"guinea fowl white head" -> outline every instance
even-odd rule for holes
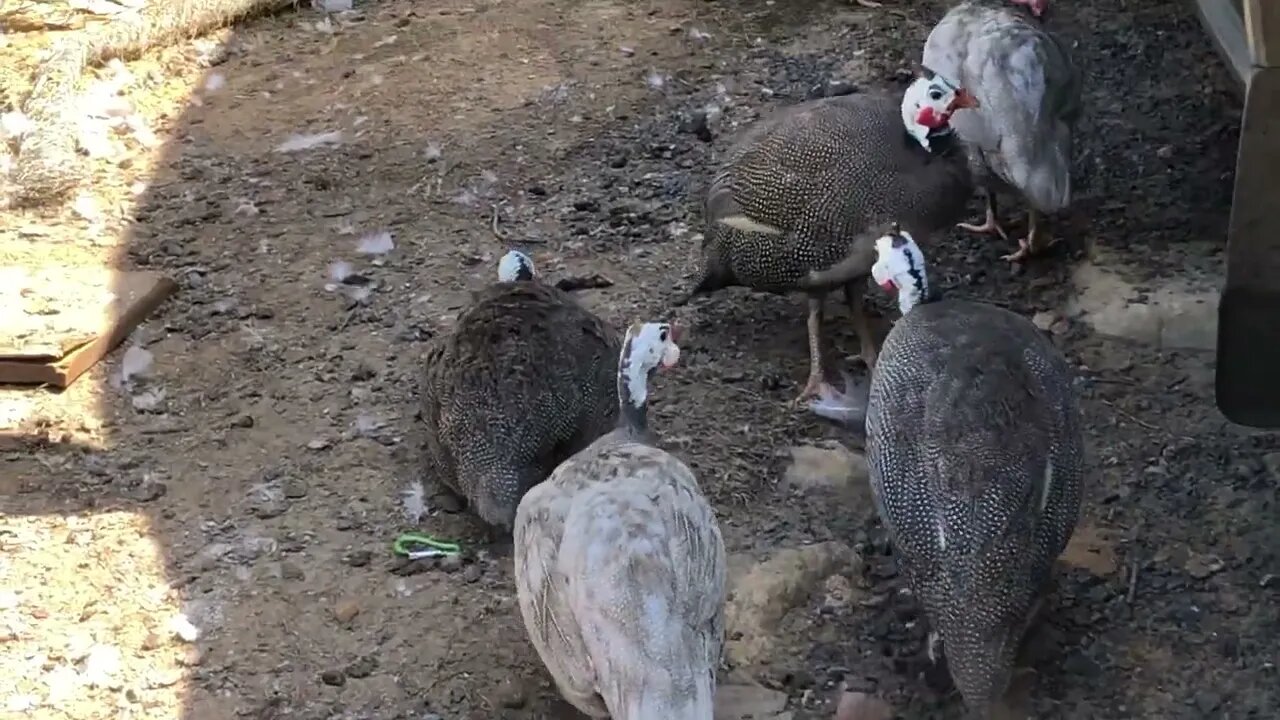
[[[900,311],[904,315],[928,295],[928,280],[922,253],[911,234],[901,230],[896,224],[889,233],[877,239],[876,244],[877,259],[872,267],[872,278],[888,293],[897,295]]]
[[[951,132],[948,122],[952,114],[959,109],[979,107],[979,102],[973,94],[926,68],[922,68],[920,74],[905,91],[901,106],[902,119],[907,130],[926,150],[930,149],[929,137]]]
[[[677,344],[681,333],[681,327],[668,323],[636,323],[629,327],[624,340],[619,375],[620,385],[619,392],[624,404],[628,403],[634,407],[643,407],[647,401],[648,376],[652,370],[670,368],[678,362],[680,350]]]
[[[527,255],[517,250],[510,250],[500,260],[498,266],[499,282],[511,282],[532,280],[536,273],[532,259]]]

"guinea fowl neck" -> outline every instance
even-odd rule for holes
[[[618,371],[617,386],[619,402],[619,410],[618,427],[634,432],[644,432],[647,428],[648,371],[631,357],[631,342],[629,338],[624,345]]]

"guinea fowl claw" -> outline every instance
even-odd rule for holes
[[[823,396],[823,392],[826,385],[825,380],[819,375],[811,375],[808,380],[804,389],[792,402],[793,409],[806,408],[811,401],[820,400]]]
[[[995,234],[1005,241],[1009,239],[1007,233],[998,222],[993,214],[989,213],[982,225],[967,223],[957,223],[957,228],[971,232],[982,234]]]

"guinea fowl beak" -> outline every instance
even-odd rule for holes
[[[980,103],[975,96],[964,88],[961,88],[956,91],[956,95],[951,104],[951,110],[966,109],[976,109],[980,107]]]

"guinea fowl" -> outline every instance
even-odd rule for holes
[[[877,240],[876,283],[897,294],[902,316],[885,340],[881,360],[872,376],[865,417],[866,451],[874,497],[908,580],[933,626],[928,642],[931,658],[940,639],[951,675],[969,707],[982,718],[1003,704],[1017,650],[1050,577],[1052,564],[1065,547],[1079,518],[1082,468],[1082,430],[1069,366],[1063,356],[1032,323],[1015,313],[987,304],[930,295],[921,251],[907,232],[894,232]],[[847,421],[858,402],[826,386],[824,400],[810,404],[819,415]]]
[[[930,33],[923,51],[923,64],[958,81],[977,96],[982,107],[956,113],[951,122],[969,150],[974,170],[986,192],[987,204],[984,224],[960,224],[966,230],[1008,237],[997,218],[996,197],[999,192],[1018,192],[1028,205],[1028,236],[1019,240],[1019,249],[1003,258],[1014,262],[1039,253],[1058,242],[1047,233],[1041,215],[1068,208],[1072,195],[1071,160],[1074,129],[1082,110],[1082,79],[1065,44],[1026,12],[1010,5],[1026,5],[1037,18],[1044,10],[1048,0],[966,0],[950,10]]]
[[[626,335],[616,377],[620,409],[618,427],[560,465],[546,481],[529,492],[520,503],[514,531],[514,563],[518,602],[529,637],[564,698],[589,717],[619,720],[712,720],[716,677],[724,642],[724,605],[726,597],[726,553],[715,516],[690,469],[677,458],[654,446],[647,425],[648,380],[656,368],[674,366],[679,356],[677,328],[665,323],[634,324]]]
[[[615,381],[618,332],[577,303],[570,295],[535,278],[534,266],[528,255],[512,250],[499,261],[499,282],[474,293],[471,304],[458,315],[453,332],[430,343],[425,355],[421,413],[426,432],[424,454],[426,478],[466,498],[477,515],[493,528],[510,530],[520,498],[564,460],[612,428],[618,411]]]
[[[810,364],[809,378],[796,404],[814,396],[824,380],[821,334],[825,294],[842,286],[860,342],[860,355],[869,368],[875,365],[875,341],[862,305],[866,278],[874,259],[874,241],[887,221],[898,218],[921,237],[960,220],[973,188],[966,159],[947,122],[954,111],[977,105],[971,94],[925,67],[899,100],[878,93],[840,96],[798,104],[754,124],[732,147],[710,186],[705,209],[708,225],[693,288],[674,304],[683,304],[696,295],[736,285],[777,293],[800,289],[809,295],[808,332]]]

